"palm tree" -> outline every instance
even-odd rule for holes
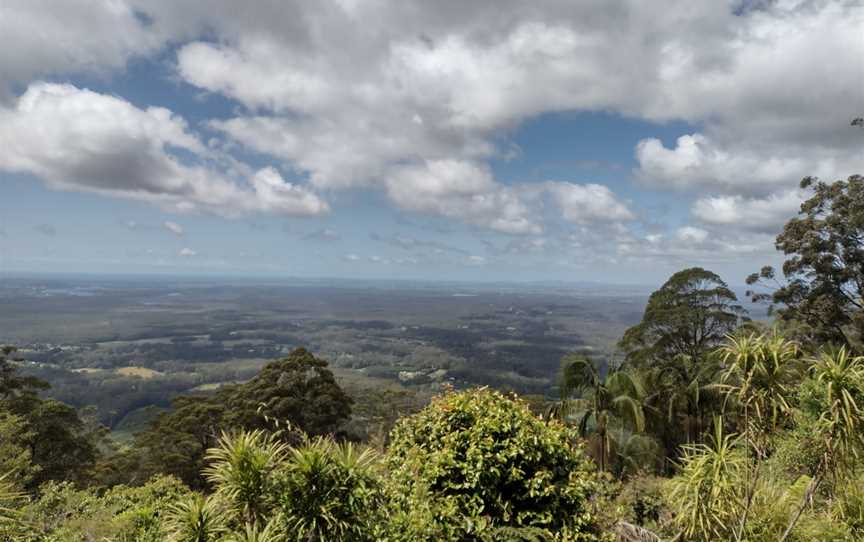
[[[811,390],[802,401],[801,409],[816,418],[816,426],[820,439],[824,444],[821,460],[805,492],[799,507],[793,515],[780,541],[786,540],[794,528],[803,511],[828,473],[850,470],[864,449],[864,356],[854,356],[844,347],[824,351],[811,360],[812,364],[810,368],[812,385],[804,388]]]
[[[645,412],[647,432],[661,442],[665,450],[665,456],[668,460],[665,465],[667,470],[674,467],[674,460],[680,453],[680,444],[702,442],[705,430],[710,424],[711,417],[720,412],[720,398],[713,386],[717,376],[717,365],[710,359],[695,359],[689,356],[681,355],[658,366],[644,370],[640,375],[646,394],[643,401],[643,408]]]
[[[242,530],[233,533],[227,536],[222,542],[282,542],[287,539],[285,534],[282,529],[278,518],[268,522],[261,527],[256,523],[248,523],[243,526]]]
[[[743,411],[743,432],[767,434],[776,430],[781,420],[792,412],[791,399],[796,392],[795,386],[800,380],[800,351],[796,342],[790,341],[775,330],[769,334],[752,334],[727,337],[727,342],[719,348],[718,352],[725,367],[717,387],[725,392],[727,399],[734,399]]]
[[[279,475],[276,487],[279,519],[284,530],[297,540],[310,541],[330,540],[335,541],[350,540],[355,541],[372,540],[373,518],[378,517],[382,497],[376,473],[379,460],[376,452],[370,448],[360,450],[351,443],[337,444],[331,438],[320,437],[306,441],[304,445],[291,449],[288,460]]]
[[[728,400],[733,400],[740,411],[738,418],[740,431],[747,439],[757,458],[747,473],[745,501],[738,528],[735,532],[735,540],[742,540],[761,474],[762,460],[766,458],[769,438],[777,429],[781,421],[787,419],[792,413],[791,400],[796,391],[795,383],[800,381],[799,350],[797,343],[786,339],[774,329],[769,335],[752,333],[736,336],[728,336],[726,343],[719,348],[717,352],[725,368],[716,387],[725,393],[724,411]]]
[[[641,398],[645,395],[641,382],[636,374],[618,369],[609,371],[605,376],[601,376],[595,364],[585,356],[571,353],[562,360],[562,380],[561,384],[562,396],[558,413],[566,422],[575,414],[580,435],[586,437],[592,433],[596,437],[600,447],[599,456],[601,470],[607,470],[612,440],[610,423],[614,417],[621,420],[638,432],[644,431],[645,419]],[[571,398],[574,393],[579,393],[580,397],[576,399]]]
[[[668,393],[667,414],[669,422],[673,422],[677,419],[682,426],[688,443],[701,442],[706,427],[712,418],[718,411],[718,402],[713,386],[716,379],[717,367],[711,358],[696,358],[686,355],[679,355],[662,369],[670,377],[667,381],[669,385],[664,391]]]
[[[209,450],[205,457],[210,464],[204,471],[207,480],[215,486],[216,494],[232,505],[232,509],[241,520],[248,523],[256,523],[263,519],[272,505],[272,474],[286,460],[289,446],[277,440],[275,436],[259,430],[246,431],[231,435],[223,433],[217,446]]]
[[[729,540],[733,527],[740,513],[739,506],[742,496],[741,477],[748,467],[748,458],[739,445],[739,436],[724,434],[722,418],[718,417],[714,421],[714,434],[709,444],[688,444],[683,446],[680,473],[670,481],[668,498],[675,512],[674,522],[686,539],[703,541],[716,540]]]
[[[206,497],[197,493],[171,506],[166,513],[165,525],[169,542],[217,542],[228,531],[224,521],[225,512],[221,503],[216,499]]]

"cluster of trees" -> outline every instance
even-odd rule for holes
[[[83,487],[70,481],[49,480],[27,496],[14,481],[0,480],[0,540],[28,542],[104,540],[150,542],[169,540],[178,542],[287,541],[550,540],[597,541],[606,539],[599,511],[605,479],[581,449],[573,429],[558,421],[536,417],[524,402],[484,388],[442,395],[418,413],[397,422],[385,451],[341,441],[333,435],[312,436],[300,428],[303,418],[275,418],[258,408],[257,417],[236,424],[225,422],[233,430],[222,430],[200,461],[201,487],[196,491],[173,475],[157,474],[140,484]],[[272,405],[285,399],[264,388],[261,395]],[[16,468],[28,468],[28,457],[19,455]]]
[[[772,303],[778,317],[772,327],[750,321],[731,289],[715,273],[696,267],[676,273],[649,299],[642,322],[627,331],[620,343],[623,357],[602,373],[593,360],[580,356],[566,356],[562,368],[562,400],[549,411],[577,428],[597,464],[640,492],[632,520],[670,537],[687,540],[856,540],[864,538],[863,466],[859,460],[864,450],[864,354],[862,340],[864,314],[864,177],[854,176],[829,185],[805,178],[801,188],[811,187],[814,193],[777,238],[777,247],[787,255],[781,280],[769,266],[748,278],[749,283],[771,289],[749,293],[754,300]]]
[[[650,297],[642,321],[626,332],[620,344],[623,357],[613,362],[569,354],[562,361],[560,400],[530,403],[485,388],[443,393],[419,412],[399,419],[383,439],[361,442],[345,428],[354,404],[321,360],[302,349],[268,365],[250,381],[205,396],[181,397],[128,445],[118,448],[86,414],[40,395],[45,383],[18,374],[9,348],[0,357],[0,540],[32,542],[105,540],[186,542],[370,540],[559,541],[864,540],[864,308],[864,178],[856,176],[830,185],[804,180],[814,193],[778,238],[777,247],[788,255],[781,279],[768,267],[748,279],[754,285],[776,284],[774,291],[751,294],[778,307],[774,326],[750,321],[731,288],[713,272],[696,267],[676,273]],[[396,414],[366,406],[363,413],[392,421]]]

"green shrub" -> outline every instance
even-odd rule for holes
[[[534,416],[525,403],[484,388],[439,396],[424,410],[399,422],[391,434],[391,445],[387,455],[394,506],[390,538],[410,540],[484,540],[497,530],[513,540],[520,528],[526,540],[542,531],[548,539],[553,537],[563,540],[596,540],[601,537],[591,501],[599,489],[599,478],[595,466],[574,443],[574,434],[562,424]]]
[[[633,524],[653,529],[659,525],[664,509],[663,491],[665,479],[649,475],[640,475],[629,479],[623,486],[621,491],[615,500],[615,504],[620,507],[623,519]]]
[[[0,542],[68,542],[113,541],[160,542],[165,539],[164,516],[172,503],[188,494],[188,489],[175,478],[165,476],[152,479],[145,485],[138,487],[117,486],[100,495],[93,491],[76,489],[70,482],[49,482],[40,486],[40,497],[20,508],[17,525],[0,526]]]

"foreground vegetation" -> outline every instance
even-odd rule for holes
[[[326,363],[302,348],[265,366],[253,379],[204,395],[181,397],[128,444],[118,446],[93,417],[45,396],[45,382],[20,374],[10,347],[0,358],[0,540],[32,542],[146,541],[511,540],[843,541],[864,539],[864,231],[864,178],[856,176],[830,185],[805,179],[813,194],[777,240],[787,257],[783,282],[767,267],[748,279],[754,286],[776,281],[776,290],[752,294],[778,306],[773,326],[751,321],[726,283],[713,272],[696,267],[678,272],[650,297],[642,321],[623,335],[618,359],[596,360],[575,353],[563,357],[559,400],[529,400],[486,388],[445,391],[416,413],[380,417],[377,434],[357,435],[345,429],[357,402],[340,387]]]

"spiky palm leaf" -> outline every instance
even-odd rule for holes
[[[797,343],[786,339],[775,330],[769,334],[754,334],[728,337],[726,342],[718,351],[725,368],[717,387],[725,393],[727,401],[732,398],[744,412],[744,428],[750,430],[751,418],[756,430],[765,433],[776,430],[782,418],[792,413],[791,398],[795,393],[795,383],[800,381],[801,369],[799,362],[800,352]]]
[[[240,529],[226,536],[221,542],[282,542],[288,538],[282,529],[280,517],[278,517],[262,525],[258,523],[247,523]]]
[[[741,510],[743,487],[741,480],[748,467],[747,455],[740,449],[738,436],[723,434],[722,419],[716,418],[714,436],[710,444],[692,444],[683,446],[680,473],[669,482],[669,499],[675,514],[674,521],[687,540],[728,540]]]
[[[303,446],[292,448],[284,468],[280,474],[279,497],[280,521],[285,531],[293,540],[367,540],[371,526],[370,519],[376,515],[380,500],[379,488],[374,472],[378,464],[378,455],[371,449],[359,449],[352,444],[336,444],[331,438],[319,437],[307,441]]]
[[[233,511],[245,522],[261,521],[271,506],[270,486],[272,482],[271,475],[285,460],[289,449],[287,445],[278,441],[271,435],[259,430],[229,434],[223,433],[217,446],[207,451],[206,460],[210,463],[204,472],[206,478],[216,487],[216,493],[232,506]]]
[[[823,352],[814,360],[811,370],[814,380],[824,387],[827,403],[819,417],[830,444],[832,455],[839,452],[842,456],[858,458],[864,447],[864,356],[854,356],[844,347],[835,350]]]
[[[26,495],[19,490],[10,480],[13,473],[10,472],[0,475],[0,525],[14,523],[20,521],[19,513],[15,505],[25,499]]]
[[[198,493],[193,495],[172,505],[166,513],[165,526],[169,542],[218,542],[227,531],[224,506],[218,499],[206,497]]]

